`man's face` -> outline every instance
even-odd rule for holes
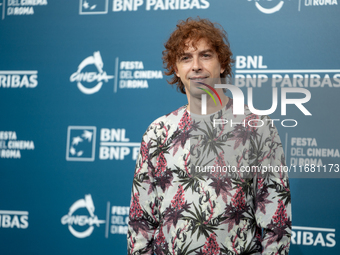
[[[203,86],[195,82],[205,83],[214,86],[214,84],[210,84],[212,79],[210,78],[219,78],[220,74],[224,72],[224,70],[221,66],[216,52],[209,44],[206,39],[200,39],[196,45],[197,49],[195,50],[192,46],[190,41],[187,43],[188,47],[184,50],[184,54],[177,59],[176,66],[176,74],[181,80],[185,87],[187,95],[195,97],[200,98],[203,91],[197,88]]]

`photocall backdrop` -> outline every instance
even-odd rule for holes
[[[246,98],[248,86],[253,88],[254,107],[263,110],[271,108],[273,87],[278,89],[278,106],[271,116],[279,132],[286,155],[287,166],[291,168],[291,184],[293,219],[293,231],[290,254],[340,254],[339,183],[339,137],[340,55],[340,7],[337,0],[242,0],[228,1],[206,0],[81,0],[77,1],[19,0],[2,0],[0,4],[0,107],[0,254],[126,254],[126,233],[133,174],[142,135],[153,120],[186,104],[186,97],[167,84],[161,58],[164,44],[180,19],[199,16],[221,24],[227,32],[236,63],[233,71]],[[281,114],[281,88],[303,88],[311,93],[311,99],[302,105],[313,115],[307,116],[296,105],[288,105],[286,115]],[[286,98],[305,98],[304,93],[288,94]],[[269,80],[261,85],[253,80]]]

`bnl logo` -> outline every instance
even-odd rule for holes
[[[96,131],[96,127],[92,126],[69,126],[67,136],[67,144],[66,161],[95,161],[95,153]]]
[[[79,13],[81,15],[86,15],[103,14],[107,14],[108,12],[108,0],[80,0]]]

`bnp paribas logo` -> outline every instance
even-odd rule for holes
[[[107,14],[108,12],[108,0],[80,0],[79,13],[81,15],[90,15],[103,14]]]
[[[95,161],[95,151],[96,131],[96,127],[92,126],[69,126],[67,136],[67,144],[66,161]]]

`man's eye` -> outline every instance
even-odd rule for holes
[[[183,61],[188,60],[190,58],[188,56],[184,56],[180,59]]]
[[[203,54],[203,57],[208,58],[212,56],[209,54]]]

